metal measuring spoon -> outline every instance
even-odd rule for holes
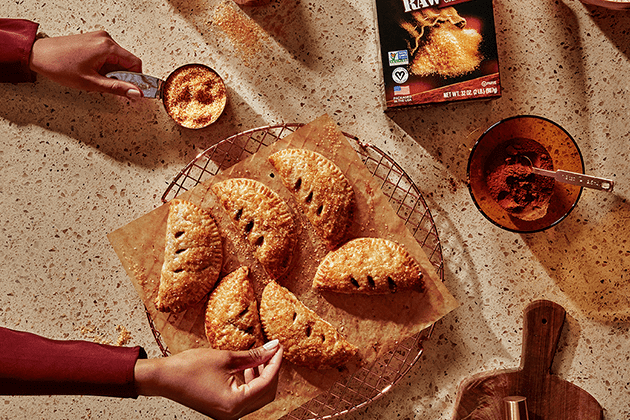
[[[553,178],[557,181],[568,184],[600,190],[608,192],[612,192],[614,185],[614,181],[608,179],[572,172],[561,170],[553,171],[535,167],[529,157],[523,155],[529,164],[529,166],[534,174]]]

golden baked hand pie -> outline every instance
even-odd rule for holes
[[[165,312],[179,312],[198,302],[212,289],[218,278],[223,261],[223,253],[221,239],[217,226],[211,215],[190,202],[175,199],[170,202],[167,223],[165,252],[157,298],[155,302],[158,310]]]
[[[342,241],[350,223],[354,200],[354,192],[348,180],[337,166],[333,162],[316,152],[303,149],[285,149],[270,155],[269,160],[278,172],[285,186],[294,194],[301,209],[305,214],[318,233],[332,248]]]
[[[392,241],[379,238],[359,238],[349,241],[337,249],[327,254],[319,266],[314,277],[313,284],[316,289],[344,293],[383,294],[412,289],[418,291],[424,291],[423,275],[420,267],[410,254],[400,245]]]
[[[284,356],[290,362],[314,369],[340,367],[358,352],[357,347],[348,342],[333,326],[324,320],[298,300],[296,296],[288,290],[272,280],[264,289],[260,306],[260,315],[263,328],[268,339],[278,339],[283,346]]]
[[[279,278],[288,269],[297,240],[297,232],[293,217],[287,204],[281,199],[279,195],[263,184],[251,179],[235,178],[219,182],[211,186],[214,192],[229,215],[233,223],[254,248],[254,254],[272,278]]]
[[[263,345],[264,341],[256,299],[251,281],[248,276],[249,272],[248,267],[243,266],[224,277],[210,295],[207,305],[205,320],[205,328],[207,339],[213,348],[224,350],[246,350]]]

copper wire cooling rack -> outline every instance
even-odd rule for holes
[[[405,376],[422,354],[422,343],[432,335],[433,325],[418,333],[401,340],[396,347],[372,364],[337,382],[328,390],[284,416],[285,420],[299,420],[332,418],[363,407],[383,395]],[[381,183],[381,189],[427,255],[443,282],[444,278],[442,249],[435,224],[423,196],[404,170],[389,156],[374,145],[361,142],[357,137],[344,133],[373,177]],[[196,157],[175,177],[162,196],[162,202],[166,203],[205,180],[215,175],[299,129],[304,124],[284,124],[248,130],[225,139],[201,153]],[[170,354],[149,316],[150,325],[159,347],[165,356]]]

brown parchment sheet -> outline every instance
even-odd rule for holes
[[[244,177],[259,180],[278,193],[289,205],[298,224],[299,238],[290,269],[278,282],[293,292],[304,304],[333,325],[352,343],[360,349],[358,356],[342,369],[311,370],[283,361],[275,402],[246,417],[265,419],[279,418],[330,388],[334,383],[363,365],[369,365],[395,346],[397,342],[418,333],[456,308],[458,304],[443,284],[422,248],[404,225],[346,138],[331,118],[324,115],[291,134],[179,196],[196,204],[213,215],[222,233],[225,259],[221,277],[242,265],[248,265],[258,299],[269,278],[254,256],[250,245],[237,233],[211,189],[214,183],[227,178]],[[358,237],[380,237],[396,241],[405,247],[422,267],[426,288],[424,293],[408,292],[376,296],[321,293],[311,287],[312,279],[319,264],[329,250],[300,211],[290,191],[284,187],[279,176],[267,159],[270,154],[285,148],[302,148],[316,151],[335,162],[352,184],[355,194],[356,206],[347,239]],[[194,347],[208,347],[204,332],[205,300],[180,314],[158,313],[154,304],[162,267],[168,203],[108,235],[109,239],[146,307],[155,327],[172,354]]]

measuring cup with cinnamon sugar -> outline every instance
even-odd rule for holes
[[[227,101],[227,93],[224,81],[214,70],[204,64],[187,64],[176,69],[164,80],[149,75],[125,71],[108,72],[107,77],[134,83],[142,92],[144,97],[162,100],[163,105],[168,115],[178,124],[185,128],[196,129],[204,128],[215,122],[224,111]]]

